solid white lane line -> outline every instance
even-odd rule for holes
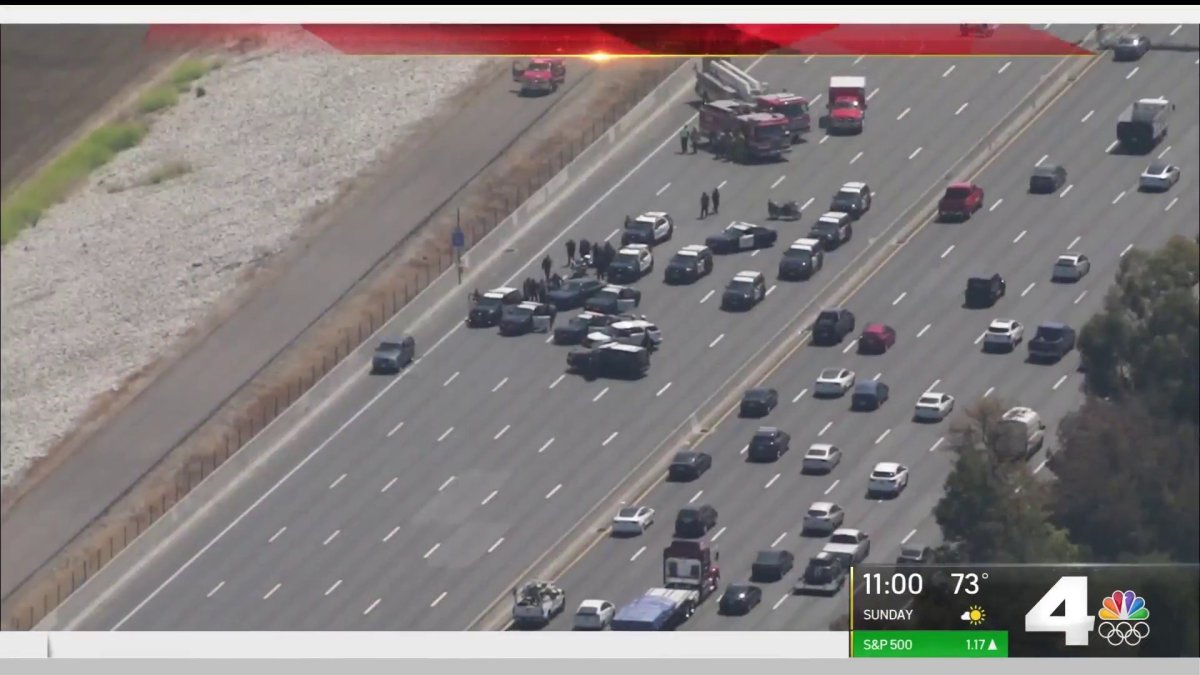
[[[546,494],[545,499],[549,500],[562,488],[562,484],[560,483],[553,488],[550,492]]]
[[[929,386],[925,391],[925,393],[927,393],[934,390],[941,381],[942,380],[938,379],[931,384]]]
[[[816,198],[810,197],[809,199],[805,201],[803,205],[801,207],[801,211],[808,208],[813,202]],[[875,193],[876,195],[879,193]]]
[[[592,402],[597,402],[610,390],[606,387],[593,397]]]
[[[951,245],[941,254],[940,258],[944,259],[946,257],[954,250],[955,246],[956,245]]]
[[[281,587],[281,583],[277,583],[263,596],[263,600],[267,600]]]
[[[1165,211],[1170,211],[1173,206],[1177,203],[1179,197],[1175,197],[1168,203],[1164,210]]]
[[[887,429],[876,439],[875,444],[879,444],[889,435],[891,430]]]
[[[918,338],[922,337],[931,327],[931,324],[926,324],[919,332],[917,335]]]
[[[943,78],[947,77],[955,70],[956,66],[957,65],[951,65],[942,75]]]
[[[764,487],[764,489],[768,489],[780,478],[781,474],[777,473],[768,481]]]
[[[1095,111],[1094,110],[1090,110],[1080,121],[1082,123],[1086,123],[1093,115]]]
[[[397,481],[399,477],[393,477],[381,490],[380,492],[383,493],[387,492]]]
[[[225,581],[220,581],[212,590],[211,589],[205,597],[210,598],[216,593],[225,585]]]
[[[511,427],[511,425],[506,425],[494,436],[494,440],[499,440]]]
[[[1073,250],[1078,243],[1081,239],[1081,236],[1076,236],[1067,247],[1068,250]]]
[[[370,614],[381,602],[381,598],[377,598],[364,610],[363,615],[365,616]]]
[[[832,426],[832,421],[826,423],[818,433],[818,437],[823,436]]]
[[[771,543],[771,548],[778,546],[786,537],[788,533],[784,532],[777,537],[778,538]]]
[[[986,331],[985,331],[979,335],[974,342],[974,344],[978,345],[985,337],[986,335]]]
[[[1052,390],[1056,390],[1068,379],[1068,375],[1064,375],[1059,378],[1057,382],[1053,385]]]
[[[452,375],[445,381],[443,385],[444,387],[450,384],[460,375],[460,371],[457,371]]]
[[[771,190],[775,188],[786,179],[786,175],[782,175],[774,181],[770,187]]]
[[[562,374],[557,378],[550,384],[548,388],[551,389],[555,388],[565,377],[565,374]]]
[[[1059,196],[1060,199],[1065,197],[1073,188],[1073,184],[1069,184],[1062,192]]]
[[[1106,148],[1106,153],[1109,153],[1118,145],[1119,141],[1115,140],[1114,139]]]
[[[1113,199],[1112,204],[1114,205],[1118,203],[1125,195],[1127,191],[1123,191],[1120,193]]]
[[[714,542],[726,531],[727,527],[722,526],[718,532],[711,538],[710,542]]]
[[[830,494],[837,486],[840,482],[840,479],[836,479],[834,483],[830,485],[824,493],[826,495]]]
[[[405,422],[401,421],[390,431],[388,432],[387,437],[391,437],[397,432],[404,426]]]
[[[857,162],[857,160],[861,158],[864,152],[860,151],[848,162],[852,165]]]
[[[913,159],[922,151],[922,147],[919,147],[913,151],[908,157],[909,161]]]
[[[430,549],[424,554],[423,559],[427,559],[435,553],[440,547],[440,543],[441,542],[437,543]]]
[[[334,539],[340,534],[340,528],[329,535],[324,541],[322,545],[326,546]]]
[[[1131,79],[1140,69],[1140,67],[1134,67],[1127,75],[1125,78],[1127,80]]]
[[[1021,297],[1025,297],[1036,285],[1036,282],[1031,282],[1025,289],[1021,294]]]
[[[396,526],[381,540],[386,543],[388,541],[400,530],[400,526]]]
[[[431,608],[435,607],[447,596],[447,592],[443,591],[430,605]]]
[[[341,579],[335,581],[323,595],[328,596],[334,592],[344,581]]]
[[[498,490],[493,490],[480,504],[481,506],[485,506],[498,494]]]
[[[1045,459],[1034,469],[1033,473],[1036,474],[1042,470],[1047,464],[1049,460]]]
[[[705,294],[700,301],[701,304],[705,303],[706,301],[710,299],[715,292],[715,289],[714,289]]]
[[[492,546],[487,549],[487,553],[492,553],[505,541],[504,537],[500,537]]]
[[[805,388],[796,396],[792,399],[792,403],[796,403],[800,401],[808,392],[807,388]]]
[[[917,530],[913,528],[901,541],[901,545],[907,544],[908,541],[916,534]]]
[[[637,550],[630,558],[630,562],[636,561],[639,556],[645,551],[647,547],[643,545],[642,547]]]
[[[455,476],[451,476],[438,488],[438,492],[444,491],[448,486],[454,482],[456,478]]]
[[[347,474],[343,473],[334,481],[330,484],[328,489],[334,489],[338,485],[346,478]]]
[[[908,292],[903,292],[893,301],[892,305],[894,306],[898,304],[906,297],[907,293]]]
[[[1128,245],[1121,251],[1119,257],[1123,257],[1131,251],[1133,247],[1132,243]]]
[[[994,390],[994,387],[989,387],[982,396],[985,398],[989,397]]]
[[[715,347],[724,337],[724,332],[715,339],[709,344],[709,348]]]
[[[772,285],[772,286],[768,288],[765,295],[768,296],[776,289],[776,285]]]
[[[663,192],[665,192],[671,185],[670,181],[656,192],[656,196],[660,196]]]
[[[554,443],[555,439],[553,437],[549,439],[539,448],[538,453],[539,454],[543,453],[550,445]]]
[[[268,543],[272,543],[280,536],[286,531],[287,527],[283,526],[273,535],[272,535],[268,541]]]
[[[1012,242],[1013,244],[1017,244],[1027,234],[1027,230],[1022,230]]]
[[[939,439],[929,448],[929,452],[933,452],[937,450],[944,441],[944,437],[939,437]]]
[[[854,348],[857,344],[858,340],[854,339],[844,348],[842,354],[846,354]]]
[[[699,490],[689,501],[688,503],[691,504],[695,502],[702,496],[704,491],[703,490]]]
[[[1003,198],[999,198],[1001,199],[996,200],[989,209],[989,213],[993,211],[1000,206],[1003,202]]]
[[[1011,66],[1012,62],[1008,60],[997,72],[997,74],[1002,74]]]
[[[1161,151],[1157,157],[1157,159],[1163,159],[1164,156],[1171,150],[1173,146],[1168,145],[1165,149]]]
[[[790,596],[790,594],[786,594],[782,596],[776,601],[772,608],[773,611],[778,609]]]
[[[969,106],[969,102],[963,102],[955,112],[955,116],[959,115]]]
[[[911,110],[911,108],[905,108],[896,119],[898,121],[902,120],[905,116],[906,117]]]
[[[496,385],[492,389],[492,393],[496,392],[508,382],[509,378],[505,377]]]
[[[661,388],[656,394],[656,397],[661,397],[663,393],[664,393],[671,387],[672,383],[669,382]]]
[[[449,427],[438,437],[437,442],[441,442],[445,440],[453,431],[455,427]]]
[[[1041,164],[1047,159],[1048,159],[1048,154],[1044,154],[1035,164],[1035,167],[1040,167]]]
[[[612,442],[618,435],[619,433],[618,431],[614,431],[608,436],[602,444],[602,447],[606,446]]]
[[[607,235],[604,239],[606,242],[610,240],[617,235],[620,231],[619,229],[615,229]]]
[[[1087,290],[1085,290],[1074,300],[1073,304],[1079,304],[1084,298],[1087,294]]]

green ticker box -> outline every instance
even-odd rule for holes
[[[1008,656],[1008,631],[984,631],[964,630],[960,631],[854,631],[852,635],[852,657],[859,658],[1004,658]]]

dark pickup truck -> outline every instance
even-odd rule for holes
[[[844,309],[830,309],[821,312],[812,327],[812,339],[814,344],[821,345],[836,345],[855,329],[855,317],[853,313]]]
[[[1006,294],[1006,282],[1000,274],[994,274],[987,276],[969,277],[964,294],[965,305],[970,308],[984,308],[993,306],[997,300]]]
[[[1076,334],[1073,328],[1063,323],[1055,322],[1047,322],[1038,326],[1035,336],[1028,343],[1028,352],[1030,361],[1046,361],[1055,362],[1063,358],[1075,347],[1076,339]]]

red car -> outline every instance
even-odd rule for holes
[[[984,201],[984,191],[980,186],[969,182],[957,182],[949,185],[938,203],[938,216],[940,220],[946,220],[952,218],[957,218],[965,221],[975,212],[982,208]]]
[[[865,353],[883,354],[896,343],[896,331],[891,327],[877,322],[866,326],[858,341],[858,352]]]

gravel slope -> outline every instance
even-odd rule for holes
[[[362,58],[295,49],[293,45],[238,57],[199,81],[207,96],[183,95],[179,105],[163,114],[141,146],[121,155],[67,202],[49,211],[39,224],[2,252],[0,412],[3,484],[11,485],[34,458],[44,453],[85,413],[91,400],[169,349],[177,338],[203,319],[214,302],[246,280],[245,272],[296,242],[308,212],[336,197],[340,187],[405,138],[414,125],[438,110],[439,103],[471,82],[482,59]],[[149,179],[168,168],[189,167],[183,175],[152,185]]]

